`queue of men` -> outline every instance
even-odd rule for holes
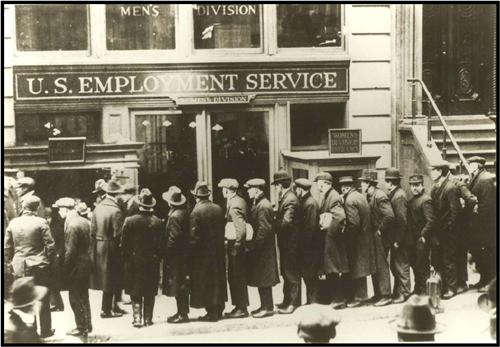
[[[11,218],[12,212],[4,210],[4,220],[8,225],[4,231],[4,264],[14,278],[33,277],[34,285],[50,287],[51,270],[56,252],[61,258],[61,270],[75,316],[76,328],[67,334],[74,336],[85,336],[93,330],[89,301],[89,288],[102,291],[101,319],[123,316],[122,290],[131,297],[134,328],[153,325],[153,311],[160,278],[160,267],[163,260],[163,294],[177,299],[177,313],[167,319],[172,324],[189,322],[189,307],[207,310],[199,321],[216,322],[223,318],[268,317],[276,313],[271,289],[279,282],[278,257],[283,284],[283,301],[276,305],[278,314],[292,314],[301,304],[301,282],[305,281],[307,304],[326,303],[336,310],[372,304],[376,307],[405,302],[412,294],[424,294],[431,265],[439,272],[443,279],[443,300],[466,290],[466,267],[464,275],[464,251],[472,254],[481,277],[477,287],[483,291],[496,274],[496,201],[493,181],[484,170],[485,159],[473,156],[469,161],[472,176],[468,185],[451,177],[449,163],[443,161],[432,166],[433,187],[429,195],[425,193],[423,175],[412,175],[408,180],[413,196],[410,200],[401,186],[402,176],[397,168],[387,168],[384,180],[389,196],[381,189],[376,170],[364,170],[359,180],[361,191],[355,188],[357,182],[350,176],[340,177],[341,193],[333,189],[333,177],[327,172],[318,173],[313,182],[303,178],[293,181],[286,171],[277,171],[272,182],[279,198],[276,211],[265,194],[267,182],[259,177],[244,183],[250,201],[238,196],[239,182],[232,178],[223,179],[218,185],[227,203],[225,211],[210,200],[211,192],[206,182],[198,182],[191,192],[197,203],[189,213],[186,196],[175,185],[162,195],[171,210],[163,224],[153,213],[156,201],[147,187],[138,194],[132,184],[121,185],[113,179],[96,181],[96,200],[92,218],[88,219],[89,209],[71,198],[60,198],[53,206],[63,221],[64,236],[59,246],[64,250],[57,253],[51,227],[40,211],[41,202],[34,192],[34,179],[19,179],[15,193],[19,195],[19,217]],[[51,326],[50,300],[47,294],[42,301],[39,321],[42,338],[55,333]],[[248,286],[259,288],[260,308],[249,313]],[[367,276],[372,276],[375,297],[368,298]],[[321,201],[314,200],[310,191],[315,182]],[[228,299],[227,282],[233,310],[223,313]],[[413,292],[410,281],[410,266],[416,275]],[[14,193],[8,189],[4,191],[4,203]],[[52,296],[57,298],[58,288],[54,288]],[[390,271],[395,279],[392,288]],[[228,263],[226,268],[226,239]]]

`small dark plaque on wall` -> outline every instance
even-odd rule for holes
[[[329,129],[329,154],[361,154],[362,145],[361,138],[361,129]]]
[[[49,138],[48,153],[48,162],[52,164],[63,163],[83,163],[85,160],[85,155],[86,137],[64,137],[60,138]]]

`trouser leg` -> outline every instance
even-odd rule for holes
[[[327,282],[327,284],[332,294],[332,304],[335,304],[344,302],[344,298],[342,292],[342,286],[341,281],[340,274],[336,273],[326,274]]]
[[[78,281],[76,281],[70,285],[69,292],[69,299],[71,307],[74,313],[76,325],[77,329],[81,331],[89,331],[88,321],[89,323],[88,312],[86,302],[88,302],[88,290],[85,285]]]
[[[64,303],[61,295],[59,290],[51,289],[50,290],[50,303],[51,307],[60,308],[64,308]]]
[[[353,279],[349,282],[351,282],[351,286],[350,286],[353,293],[353,301],[363,301],[367,299],[368,295],[367,286],[367,282],[366,277],[360,277],[362,278]]]
[[[142,320],[143,301],[143,297],[137,296],[133,296],[131,295],[132,306],[133,312],[133,323],[136,324],[141,324]]]
[[[261,304],[261,308],[265,309],[268,311],[273,311],[274,307],[273,300],[272,291],[272,287],[260,287],[258,288]]]
[[[152,324],[155,299],[155,297],[153,296],[145,296],[144,299],[144,322],[147,326]]]
[[[414,246],[414,258],[413,267],[415,275],[415,292],[420,295],[424,295],[426,292],[426,282],[430,275],[430,257],[429,259],[430,250],[429,246],[419,241],[418,240]]]
[[[228,268],[228,280],[230,289],[232,304],[235,306],[243,308],[247,307],[249,305],[248,290],[246,283],[246,255],[243,253],[239,253],[235,256],[229,255]],[[234,246],[234,244],[230,244],[229,247],[230,254],[232,249]]]
[[[102,304],[101,309],[103,312],[109,312],[112,310],[113,300],[113,293],[111,292],[103,292],[102,300]]]
[[[284,278],[283,289],[283,300],[282,302],[285,307],[289,305],[290,303],[290,297],[289,292],[290,294],[290,287],[289,289],[290,283],[290,282],[285,279]]]
[[[457,285],[462,287],[466,286],[466,282],[468,281],[468,263],[467,258],[468,246],[467,233],[465,229],[466,221],[464,225],[460,227],[459,236],[457,240],[457,256],[456,254],[457,262]]]
[[[496,260],[496,247],[486,246],[476,252],[476,263],[477,269],[481,276],[480,281],[486,285],[490,283],[493,278],[495,278],[496,274],[497,267]]]
[[[187,315],[189,312],[189,295],[187,294],[183,294],[175,297],[176,298],[177,306],[177,313],[181,315]]]
[[[456,265],[457,247],[457,243],[456,239],[454,235],[447,235],[442,238],[442,253],[444,282],[446,283],[447,291],[451,291],[456,292],[457,286],[457,269]]]
[[[290,282],[289,285],[289,291],[290,305],[297,307],[301,305],[301,282]]]
[[[52,335],[52,325],[50,305],[50,295],[47,294],[42,298],[41,303],[41,307],[39,313],[40,326],[41,336],[44,337]],[[44,286],[48,288],[49,282],[49,269],[45,268],[33,268],[33,274],[35,285]]]
[[[393,247],[391,251],[391,270],[395,279],[394,289],[394,293],[396,297],[402,296],[406,298],[410,295],[411,290],[410,269],[410,264],[408,254],[408,248],[401,246],[397,248]]]
[[[318,302],[317,296],[318,292],[318,279],[317,276],[303,278],[306,286],[307,300],[307,304],[310,304]]]

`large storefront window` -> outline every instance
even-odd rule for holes
[[[325,47],[338,47],[342,45],[341,22],[341,4],[277,4],[278,34],[278,47],[283,48]]]
[[[89,49],[88,30],[88,10],[87,5],[81,4],[46,4],[42,5],[16,5],[16,43],[18,51],[84,51]]]
[[[106,26],[107,50],[160,50],[175,49],[175,5],[161,4],[112,4],[106,6]]]
[[[345,103],[336,103],[334,104],[292,104],[290,108],[291,118],[291,142],[293,150],[321,150],[328,149],[328,129],[344,128]]]
[[[257,4],[213,4],[207,3],[193,5],[194,29],[194,41],[195,49],[226,49],[261,48],[261,5]]]
[[[16,115],[16,135],[18,144],[22,145],[46,143],[49,137],[86,137],[88,142],[93,142],[95,143],[100,141],[100,113],[96,113],[68,114],[64,113],[38,114],[24,114]]]

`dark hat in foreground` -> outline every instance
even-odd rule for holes
[[[180,206],[184,204],[186,202],[186,198],[182,193],[182,192],[179,188],[175,186],[171,186],[168,191],[163,193],[162,198],[166,201],[172,205],[176,206]]]
[[[399,179],[403,178],[398,168],[392,167],[391,168],[387,168],[385,172],[385,178],[386,180],[395,179]]]
[[[210,195],[211,193],[206,182],[202,181],[198,181],[195,186],[195,187],[191,192],[194,196],[198,196],[205,197]]]
[[[156,205],[156,201],[151,192],[148,188],[143,188],[145,189],[142,189],[139,195],[138,204],[143,207],[147,208],[151,208],[155,206]]]
[[[31,305],[35,302],[40,300],[47,294],[48,290],[46,287],[40,286],[36,286],[33,277],[24,277],[14,281],[11,288],[11,299],[14,310],[15,309],[26,307]]]
[[[423,175],[418,174],[410,176],[409,180],[409,184],[414,184],[423,183],[424,181]]]
[[[374,183],[377,182],[378,178],[378,173],[376,170],[372,170],[366,169],[367,170],[363,170],[362,175],[358,180],[361,181],[365,181]]]
[[[301,179],[294,180],[296,181],[294,182],[297,187],[307,190],[311,190],[310,189],[312,186],[312,182],[307,179],[303,178],[299,178]]]
[[[103,187],[106,185],[106,181],[104,179],[100,179],[95,182],[95,190],[91,192],[94,193],[96,193],[100,191],[103,191]]]
[[[399,333],[410,334],[435,334],[440,333],[446,330],[446,325],[436,322],[434,309],[430,306],[430,298],[427,296],[412,295],[404,305],[402,314],[396,319],[388,323]]]
[[[339,178],[339,182],[340,184],[347,183],[354,183],[353,177],[351,176],[344,176]]]
[[[255,178],[254,179],[248,180],[244,185],[244,187],[249,188],[253,188],[253,187],[262,189],[265,188],[266,184],[265,179]]]
[[[59,199],[54,203],[60,208],[63,207],[70,209],[72,209],[75,207],[76,203],[74,199],[67,197]]]
[[[287,172],[283,170],[280,170],[273,175],[273,182],[270,184],[274,185],[282,181],[289,180],[291,180],[291,178]]]
[[[114,180],[110,180],[106,185],[104,185],[102,189],[107,193],[116,193],[116,194],[125,192],[124,191],[123,188],[118,182]]]
[[[330,306],[317,304],[312,304],[303,306],[296,310],[296,314],[299,318],[298,329],[298,333],[299,337],[307,341],[316,342],[327,341],[336,336],[336,326],[340,323],[341,319],[340,315],[333,309]]]
[[[234,190],[238,189],[239,185],[238,181],[236,179],[230,178],[224,178],[226,179],[222,179],[218,185],[218,187],[223,188],[231,189]]]
[[[322,172],[318,174],[317,174],[315,178],[314,177],[314,182],[321,180],[332,182],[333,180],[333,179],[330,173],[326,172]]]
[[[484,166],[486,162],[486,159],[482,157],[478,156],[473,156],[467,160],[469,164],[470,163],[478,163]]]

